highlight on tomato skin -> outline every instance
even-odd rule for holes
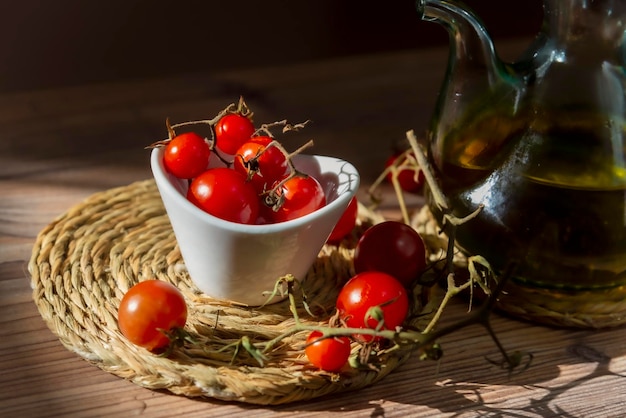
[[[386,273],[375,271],[367,271],[355,275],[342,287],[336,301],[336,308],[341,318],[349,328],[365,328],[374,329],[381,325],[379,320],[367,315],[373,307],[380,307],[384,321],[382,329],[393,330],[397,327],[402,325],[408,315],[409,307],[409,300],[407,290],[397,279]],[[369,342],[382,338],[359,334],[353,336],[356,340]]]
[[[245,175],[227,167],[220,167],[207,170],[191,181],[187,194],[187,199],[202,210],[221,219],[242,224],[254,224],[259,214],[259,199],[253,186],[246,179]]]
[[[287,180],[278,188],[277,193],[282,203],[279,208],[270,212],[271,220],[275,223],[293,220],[311,213],[327,205],[324,191],[318,180],[312,176],[304,175],[295,175]]]
[[[229,155],[234,155],[241,145],[250,139],[255,131],[254,125],[248,117],[237,113],[230,113],[221,117],[215,126],[215,146],[220,150]]]
[[[236,151],[233,163],[233,169],[245,175],[255,188],[258,194],[262,194],[271,188],[272,185],[284,179],[289,175],[290,171],[286,155],[276,146],[268,146],[275,140],[268,136],[254,136],[242,145]]]
[[[320,369],[329,372],[337,372],[341,370],[348,361],[351,351],[351,347],[349,338],[344,336],[329,337],[323,338],[323,333],[319,331],[312,331],[307,338],[306,342],[305,353],[310,363]]]
[[[209,145],[204,138],[193,132],[187,132],[174,137],[166,144],[163,156],[163,160],[166,170],[179,179],[191,179],[202,173],[208,166],[211,153]]]
[[[168,348],[172,342],[167,333],[173,333],[178,330],[182,330],[186,324],[188,311],[186,303],[182,294],[178,288],[167,282],[152,279],[138,283],[129,289],[123,297],[118,308],[118,326],[123,335],[132,343],[155,353],[161,352]]]

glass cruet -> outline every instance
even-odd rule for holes
[[[442,24],[450,33],[450,54],[447,72],[437,103],[430,131],[429,158],[440,185],[458,217],[465,216],[483,204],[481,215],[457,229],[457,246],[465,252],[485,256],[496,270],[502,270],[510,259],[519,259],[520,263],[500,304],[503,310],[531,320],[568,326],[603,327],[626,323],[626,98],[624,65],[626,26],[626,2],[614,0],[545,0],[542,30],[520,59],[513,63],[502,62],[497,56],[493,43],[480,19],[462,4],[443,0],[418,0],[417,7],[423,19]],[[436,205],[430,204],[432,211],[440,217]]]

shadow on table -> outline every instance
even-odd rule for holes
[[[447,344],[449,359],[445,355],[439,364],[426,361],[422,363],[415,357],[402,367],[377,384],[361,391],[323,398],[324,402],[320,404],[320,399],[305,403],[275,407],[277,411],[361,411],[372,417],[381,417],[394,412],[393,408],[386,410],[386,403],[410,404],[429,409],[422,412],[421,416],[430,413],[440,413],[449,416],[502,416],[573,417],[566,409],[578,389],[598,379],[615,378],[618,385],[623,386],[626,375],[611,369],[611,358],[624,353],[605,354],[599,346],[611,338],[611,333],[625,334],[626,330],[586,331],[573,331],[566,340],[560,336],[564,331],[539,326],[539,332],[534,331],[533,341],[541,342],[528,349],[533,356],[533,362],[526,370],[511,374],[488,361],[481,354],[473,355],[469,349],[457,347],[462,341]],[[569,374],[562,369],[577,365],[580,373]],[[498,357],[496,349],[485,354],[490,359]],[[599,412],[607,405],[596,405],[592,407]],[[512,332],[503,332],[503,342]],[[510,349],[523,348],[510,346]],[[569,400],[562,398],[567,394]]]

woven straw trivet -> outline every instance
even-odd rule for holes
[[[214,300],[199,292],[188,276],[172,230],[154,182],[147,180],[95,194],[62,215],[40,232],[35,244],[29,266],[32,278],[33,298],[44,320],[65,346],[106,371],[147,388],[162,389],[190,397],[203,397],[259,404],[278,404],[304,400],[342,391],[355,390],[373,384],[391,372],[410,357],[411,350],[400,350],[383,356],[379,370],[347,369],[338,375],[319,371],[308,364],[302,348],[307,332],[302,332],[286,339],[268,354],[268,363],[262,368],[242,349],[232,364],[234,350],[231,345],[246,335],[254,342],[272,339],[294,324],[287,301],[260,308],[248,308]],[[157,356],[126,341],[117,328],[117,309],[122,296],[134,283],[152,278],[173,282],[183,293],[190,308],[186,329],[196,341],[174,351],[170,357]],[[313,318],[303,310],[299,314],[302,321],[325,324],[332,313],[338,291],[353,272],[351,258],[358,231],[339,247],[325,246],[303,282],[309,305],[317,316]],[[413,326],[424,326],[425,316],[416,316]],[[415,300],[424,300],[423,289],[416,289]],[[375,223],[376,219],[364,219],[361,213],[361,221]],[[427,309],[416,303],[415,312]]]

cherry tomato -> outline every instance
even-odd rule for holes
[[[121,332],[132,343],[154,352],[162,350],[170,344],[170,340],[165,332],[184,328],[187,318],[187,307],[181,292],[172,284],[158,280],[146,280],[135,285],[123,296],[118,311],[118,324]]]
[[[187,197],[190,201],[203,210],[212,215],[225,220],[238,223],[249,224],[255,223],[259,212],[259,203],[257,195],[252,185],[247,182],[244,175],[229,168],[221,167],[207,170],[192,180],[188,190]]]
[[[354,268],[357,273],[368,271],[381,271],[393,276],[405,286],[409,286],[426,268],[426,253],[423,241],[417,232],[411,227],[401,222],[393,221],[386,221],[368,228],[360,238],[355,249],[354,258]]]
[[[236,170],[247,176],[254,186],[258,193],[262,193],[266,191],[275,183],[286,178],[289,173],[289,167],[287,158],[279,148],[272,146],[268,148],[268,146],[274,139],[267,136],[257,136],[252,138],[241,146],[236,152],[233,167]]]
[[[344,336],[338,337],[331,337],[323,338],[322,332],[318,331],[312,331],[307,338],[306,343],[305,353],[310,363],[322,370],[330,372],[338,372],[347,362],[351,352],[350,339]]]
[[[393,330],[404,322],[408,312],[409,302],[407,292],[403,285],[393,277],[385,273],[372,271],[356,274],[341,289],[336,302],[336,308],[348,327],[355,328],[377,328],[380,323],[378,319],[370,316],[365,320],[371,308],[378,306],[382,311],[384,322],[382,329]],[[370,341],[374,339],[370,336],[360,335],[353,336],[361,341]]]
[[[253,123],[248,117],[235,113],[229,113],[220,118],[215,127],[215,146],[220,150],[229,155],[234,155],[240,146],[251,138],[255,130]]]
[[[275,222],[273,218],[273,212],[272,208],[264,203],[264,201],[260,201],[259,206],[259,213],[256,222],[256,224],[260,225],[264,225],[271,224]]]
[[[310,176],[296,175],[285,182],[276,192],[282,200],[282,203],[277,211],[271,211],[272,222],[282,222],[298,218],[318,210],[326,204],[326,200],[324,192],[321,185],[314,177]]]
[[[210,154],[209,144],[201,137],[195,133],[190,132],[175,136],[165,147],[164,154],[164,165],[167,171],[168,171],[178,178],[185,179],[190,179],[195,177],[204,171],[208,165]]]
[[[402,190],[411,193],[418,193],[423,186],[425,179],[423,172],[420,169],[416,180],[415,175],[417,170],[409,167],[401,167],[398,173],[398,181]],[[384,167],[388,167],[395,163],[400,156],[398,155],[393,155],[388,158]],[[386,175],[386,180],[390,182],[392,181],[392,173],[390,172]]]
[[[346,209],[337,223],[333,229],[327,241],[327,242],[332,243],[336,243],[340,241],[350,233],[353,229],[355,227],[358,213],[358,201],[354,196],[349,203]]]

